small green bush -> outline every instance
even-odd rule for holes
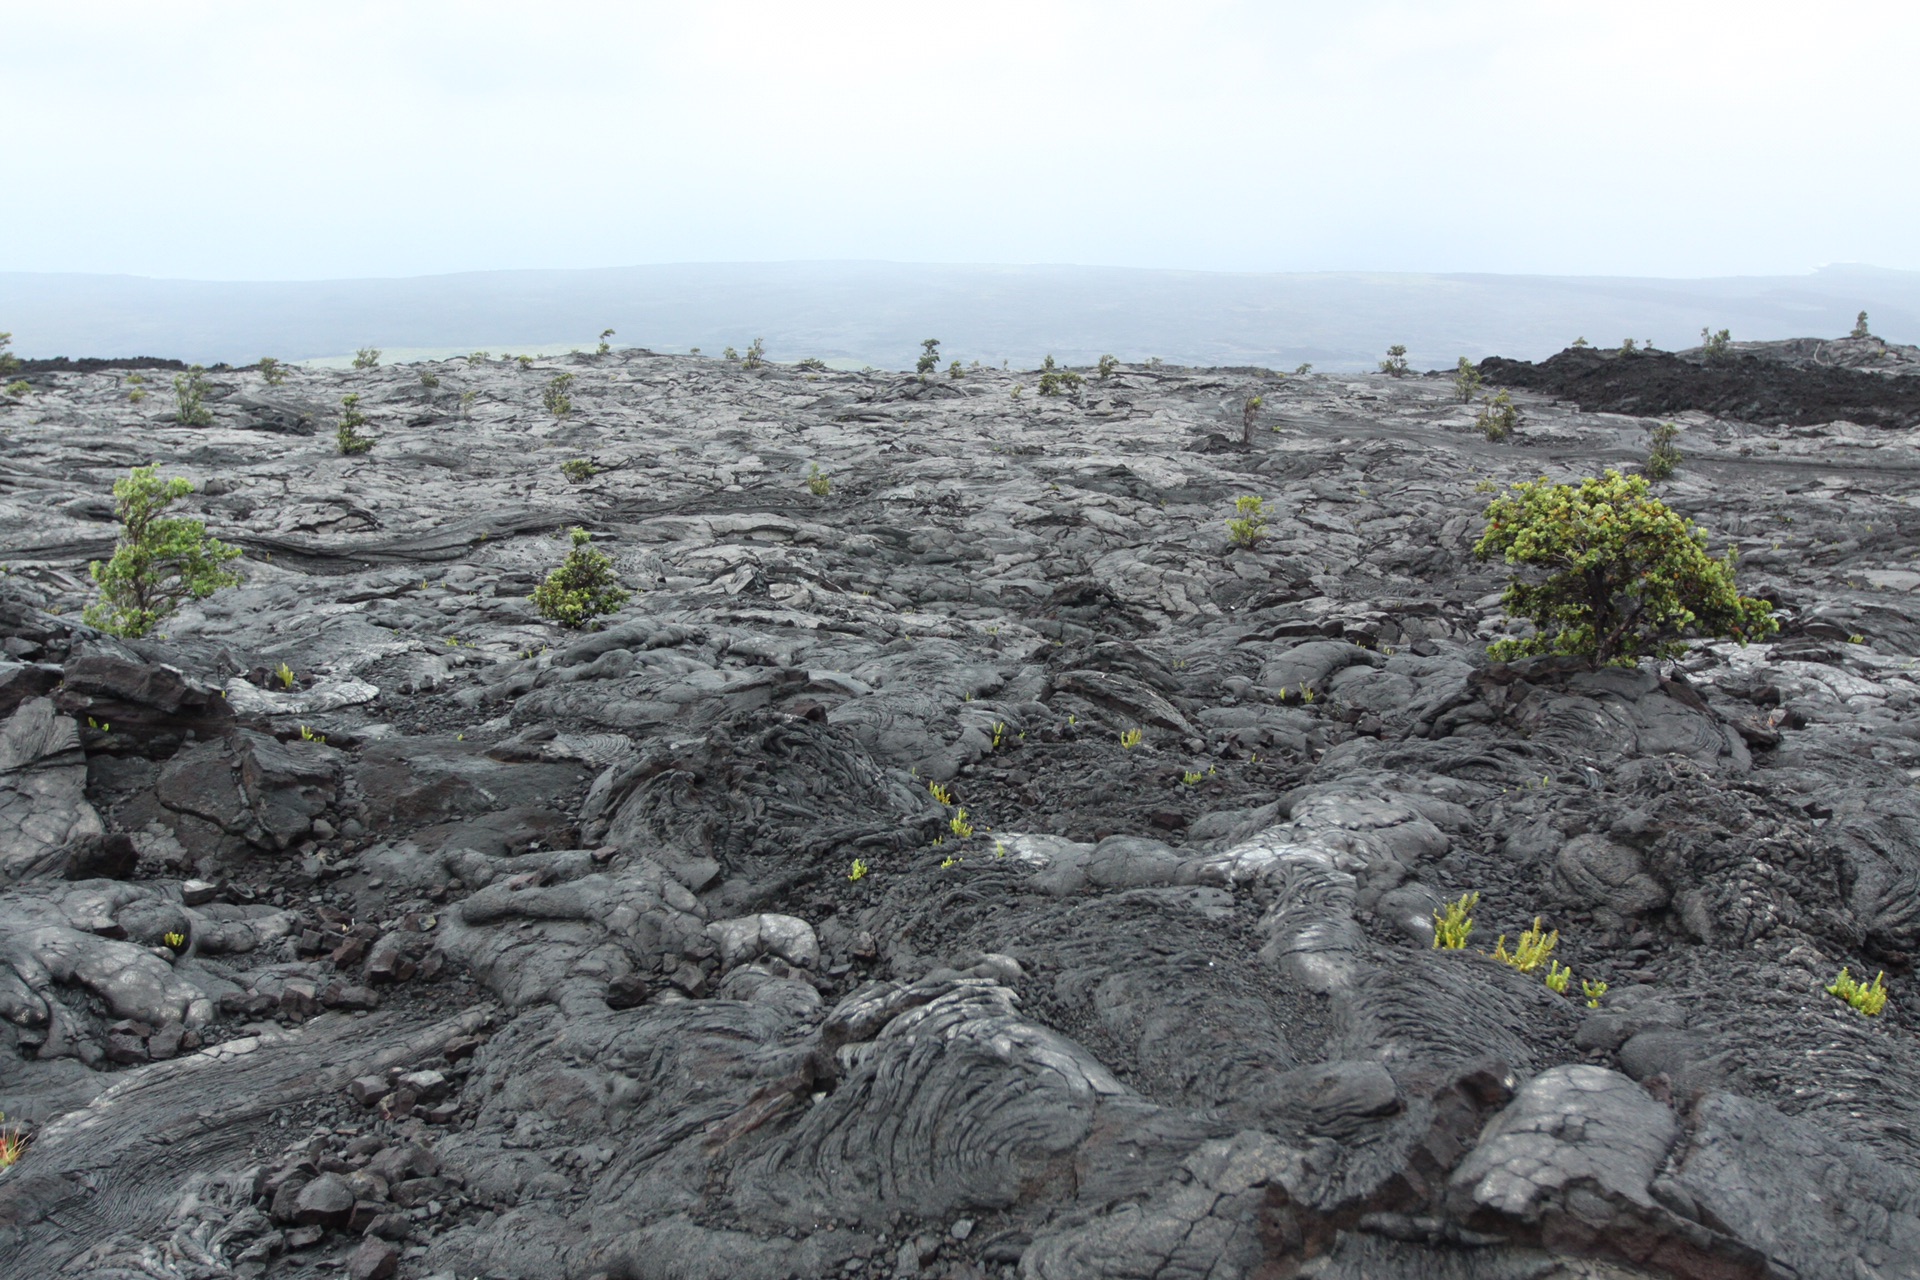
[[[763,340],[757,336],[748,348],[742,361],[743,368],[750,369],[758,369],[764,364],[765,350]]]
[[[519,366],[522,371],[531,370],[535,357],[525,354],[521,354],[512,357]]]
[[[557,419],[567,416],[572,410],[572,403],[569,393],[574,377],[571,373],[561,373],[554,376],[542,391],[542,406],[552,416]]]
[[[961,380],[964,376],[964,371],[961,362],[956,359],[951,362],[948,369],[948,376],[950,380]]]
[[[203,399],[211,386],[200,365],[192,365],[186,373],[174,376],[173,383],[176,395],[176,420],[183,425],[205,427],[213,424],[213,416]]]
[[[360,396],[356,393],[350,393],[342,398],[342,415],[336,431],[336,441],[339,454],[350,456],[364,454],[370,451],[376,442],[374,437],[361,434],[357,428],[367,425],[368,419],[357,407]]]
[[[828,368],[824,361],[814,357],[807,357],[796,362],[794,367],[799,370],[814,373],[826,372]]]
[[[1482,385],[1482,377],[1469,358],[1463,355],[1459,359],[1452,381],[1461,404],[1470,404]]]
[[[135,372],[127,374],[126,383],[132,388],[129,392],[128,398],[131,403],[138,404],[144,401],[148,394],[144,388],[145,379],[141,374]]]
[[[135,469],[113,485],[116,513],[123,530],[110,561],[89,563],[90,577],[100,588],[102,598],[83,612],[89,626],[123,637],[142,637],[187,599],[202,599],[241,580],[222,566],[243,553],[208,536],[202,521],[164,516],[165,508],[194,491],[192,483],[183,477],[160,478],[155,464]]]
[[[1630,337],[1624,339],[1619,349],[1620,353],[1624,355],[1634,353],[1637,349],[1636,340]]]
[[[590,459],[576,458],[563,462],[560,468],[564,476],[570,483],[577,484],[585,483],[599,473],[599,469]]]
[[[1043,396],[1055,396],[1078,389],[1085,382],[1082,376],[1073,371],[1057,368],[1053,356],[1049,353],[1044,360],[1038,380],[1038,393]]]
[[[1489,441],[1504,441],[1512,437],[1520,422],[1520,414],[1507,391],[1503,389],[1484,401],[1483,407],[1475,420],[1475,425]]]
[[[1863,310],[1858,313],[1856,321],[1848,337],[1855,339],[1865,339],[1871,336],[1868,326],[1868,313]]]
[[[1394,344],[1388,348],[1386,359],[1380,362],[1379,371],[1398,378],[1404,376],[1410,371],[1407,359],[1407,348],[1402,344]]]
[[[615,335],[615,329],[607,328],[600,333],[595,354],[599,356],[610,355],[611,347],[608,339]]]
[[[284,383],[286,375],[285,368],[282,362],[272,356],[261,356],[257,363],[258,369],[267,385],[280,385]]]
[[[831,491],[831,478],[820,470],[817,463],[812,463],[806,483],[809,490],[815,497],[827,497]]]
[[[441,384],[437,374],[431,371],[422,371],[419,375],[420,384],[424,389],[431,390],[437,389]]]
[[[1313,367],[1310,362],[1304,362],[1296,366],[1294,373],[1295,376],[1305,376],[1311,374]]]
[[[1443,911],[1433,913],[1434,929],[1433,949],[1452,950],[1464,950],[1474,927],[1472,915],[1480,900],[1480,892],[1474,891],[1462,895],[1459,899],[1445,904]]]
[[[1677,468],[1682,456],[1675,443],[1679,435],[1679,428],[1674,423],[1663,423],[1650,428],[1650,450],[1648,458],[1642,469],[1644,475],[1651,479],[1663,480],[1671,477]]]
[[[1236,515],[1227,521],[1230,542],[1234,547],[1250,549],[1257,546],[1267,535],[1267,522],[1263,499],[1257,496],[1245,495],[1236,499],[1235,504]]]
[[[922,340],[921,353],[916,363],[916,372],[923,375],[933,372],[938,367],[938,350],[941,342],[936,337]]]
[[[1243,427],[1243,444],[1250,446],[1252,442],[1254,425],[1259,412],[1264,404],[1264,397],[1257,395],[1245,397],[1242,405]]]
[[[577,629],[587,625],[596,617],[619,609],[630,597],[630,593],[620,588],[610,558],[590,544],[591,536],[585,528],[574,527],[570,532],[571,549],[563,563],[548,575],[531,597],[540,615],[570,629]]]
[[[1714,333],[1703,327],[1701,334],[1703,354],[1710,359],[1725,357],[1731,352],[1730,330],[1724,328]]]
[[[1584,349],[1592,346],[1584,336],[1580,336],[1575,339],[1571,345],[1572,349]]]
[[[467,364],[471,367],[483,365],[490,359],[490,353],[485,351],[476,351],[469,354],[466,358]]]
[[[30,383],[24,379],[19,379],[6,384],[4,388],[4,395],[13,398],[21,398],[31,393],[32,387]]]
[[[1098,375],[1101,380],[1107,380],[1118,370],[1120,363],[1113,354],[1107,354],[1100,357],[1097,365]]]
[[[380,349],[371,347],[365,347],[358,349],[351,365],[356,370],[369,370],[378,367],[383,353]]]
[[[21,366],[18,358],[12,355],[10,351],[12,340],[11,332],[0,331],[0,376],[11,374]]]
[[[1734,583],[1735,552],[1717,560],[1707,554],[1705,532],[1648,495],[1648,480],[1611,471],[1575,485],[1542,480],[1518,484],[1486,508],[1487,528],[1473,550],[1481,559],[1502,556],[1508,564],[1543,573],[1536,581],[1512,578],[1501,600],[1508,615],[1532,621],[1537,632],[1529,638],[1498,641],[1488,655],[1502,661],[1531,655],[1560,654],[1585,658],[1592,666],[1631,665],[1643,656],[1666,657],[1680,653],[1688,636],[1729,637],[1743,644],[1769,636],[1778,628],[1767,601],[1739,596]]]
[[[1851,977],[1848,968],[1843,967],[1834,983],[1825,988],[1828,993],[1844,1001],[1863,1016],[1876,1016],[1882,1012],[1888,997],[1884,984],[1884,972],[1879,973],[1871,984],[1864,984]]]

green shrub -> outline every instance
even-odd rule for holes
[[[160,478],[155,464],[135,469],[113,485],[116,513],[123,530],[110,561],[89,563],[90,578],[100,587],[101,599],[83,612],[86,624],[121,637],[141,637],[176,610],[182,601],[206,597],[241,580],[221,566],[242,554],[241,550],[208,537],[202,521],[163,515],[168,506],[194,491],[192,483],[183,477]]]
[[[739,358],[738,352],[732,346],[728,346],[723,349],[723,360],[730,362],[736,362]]]
[[[128,398],[131,403],[137,404],[142,402],[146,399],[148,394],[144,388],[145,379],[141,374],[134,372],[127,375],[126,382],[131,388]]]
[[[1871,336],[1868,326],[1868,313],[1862,309],[1858,314],[1855,324],[1849,335],[1850,338],[1859,339],[1865,339]]]
[[[560,469],[565,477],[570,483],[577,484],[585,483],[599,473],[599,468],[589,459],[577,458],[562,462]]]
[[[1482,385],[1482,377],[1469,358],[1463,355],[1459,359],[1452,381],[1461,404],[1470,404]]]
[[[827,372],[827,366],[821,359],[809,357],[797,361],[794,367],[799,370],[815,373]]]
[[[1592,346],[1584,336],[1580,336],[1575,339],[1571,345],[1572,349],[1584,349]]]
[[[1491,441],[1503,441],[1512,437],[1520,422],[1519,410],[1512,401],[1509,393],[1503,389],[1484,401],[1483,407],[1475,419],[1475,426]]]
[[[530,370],[534,362],[534,357],[526,354],[522,354],[512,357],[518,364],[522,371]]]
[[[1523,973],[1531,973],[1548,960],[1558,941],[1558,931],[1547,932],[1542,929],[1540,917],[1536,917],[1531,928],[1521,933],[1515,951],[1509,953],[1505,946],[1505,935],[1501,935],[1492,954],[1493,958]]]
[[[1851,977],[1848,968],[1843,967],[1834,983],[1825,988],[1828,993],[1844,1001],[1863,1016],[1877,1016],[1884,1008],[1888,995],[1884,985],[1884,972],[1879,973],[1871,984],[1864,984]]]
[[[173,383],[176,394],[176,420],[183,425],[209,427],[213,422],[213,415],[203,400],[210,386],[201,366],[193,364],[186,373],[174,376]]]
[[[1481,896],[1478,891],[1472,891],[1445,905],[1443,911],[1433,913],[1434,929],[1433,949],[1464,950],[1474,927],[1472,912],[1476,909]]]
[[[960,361],[956,359],[951,362],[948,369],[948,376],[950,380],[959,380],[964,377],[964,373],[962,365]]]
[[[1044,360],[1038,381],[1038,393],[1043,396],[1057,396],[1065,392],[1070,392],[1083,384],[1084,380],[1082,376],[1070,370],[1057,368],[1053,356],[1049,353]]]
[[[29,394],[32,389],[31,384],[24,379],[19,379],[6,384],[4,388],[4,395],[13,398],[21,398]]]
[[[490,359],[490,353],[485,351],[476,351],[469,354],[466,358],[467,364],[471,367],[483,365]]]
[[[765,352],[763,340],[757,336],[750,345],[746,352],[742,364],[745,369],[757,369],[763,365]]]
[[[284,383],[286,375],[284,366],[280,360],[270,356],[261,356],[257,363],[257,367],[267,385],[280,385]]]
[[[542,391],[542,406],[552,416],[557,419],[567,416],[572,410],[572,402],[568,393],[575,376],[570,373],[561,373],[554,376]]]
[[[831,491],[831,478],[820,470],[817,463],[812,463],[806,483],[809,490],[815,497],[827,497]]]
[[[595,355],[604,356],[610,354],[611,348],[608,339],[615,335],[615,329],[607,328],[600,333]]]
[[[1235,547],[1251,549],[1259,544],[1267,535],[1267,522],[1263,499],[1257,496],[1245,495],[1236,499],[1235,504],[1236,515],[1227,521],[1230,543]]]
[[[1396,378],[1404,376],[1410,369],[1406,358],[1407,348],[1402,344],[1394,344],[1388,348],[1387,359],[1380,362],[1379,370]]]
[[[0,331],[0,376],[8,375],[16,371],[20,366],[19,360],[11,354],[12,333]]]
[[[1296,366],[1294,373],[1295,376],[1305,376],[1311,374],[1313,366],[1308,362],[1304,362]]]
[[[1648,495],[1648,480],[1611,471],[1574,485],[1524,481],[1487,506],[1487,529],[1473,550],[1483,559],[1501,555],[1508,564],[1545,573],[1538,581],[1512,578],[1501,600],[1508,615],[1533,622],[1536,635],[1496,642],[1488,651],[1498,661],[1539,654],[1560,654],[1586,658],[1591,665],[1631,665],[1644,656],[1668,657],[1680,652],[1689,636],[1729,637],[1743,644],[1772,634],[1778,628],[1766,601],[1739,596],[1734,583],[1735,552],[1717,560],[1707,554],[1705,532]]]
[[[610,559],[602,552],[590,546],[591,536],[584,528],[575,527],[570,532],[571,549],[563,563],[548,575],[531,597],[540,615],[570,629],[577,629],[587,625],[597,616],[617,610],[630,598],[630,593],[620,588]]]
[[[1112,354],[1107,354],[1100,357],[1097,366],[1099,379],[1105,380],[1109,378],[1118,370],[1120,363]]]
[[[1703,354],[1709,359],[1725,357],[1731,350],[1730,330],[1724,328],[1715,333],[1703,327],[1701,334]]]
[[[469,389],[461,391],[459,404],[461,419],[470,419],[473,404],[477,401],[477,393],[473,390]]]
[[[336,431],[337,448],[340,454],[349,456],[365,454],[377,443],[374,437],[361,434],[357,429],[367,424],[368,418],[357,408],[359,397],[357,393],[342,397],[342,415]]]
[[[427,370],[420,372],[419,377],[420,384],[424,389],[431,390],[437,389],[440,385],[440,380],[434,372]]]
[[[365,347],[358,349],[351,365],[356,370],[368,370],[378,367],[383,352],[379,349],[371,347]]]
[[[1243,444],[1250,446],[1252,442],[1254,423],[1264,403],[1264,397],[1256,395],[1244,398],[1242,409],[1243,423]]]
[[[1635,352],[1637,348],[1636,340],[1630,337],[1624,339],[1619,349],[1621,354],[1631,354]]]
[[[936,338],[922,340],[921,353],[916,363],[916,372],[923,375],[933,372],[938,367],[938,349],[941,341]]]
[[[1677,468],[1682,456],[1675,443],[1679,435],[1679,428],[1674,423],[1662,423],[1650,429],[1650,450],[1648,458],[1642,469],[1644,475],[1651,479],[1662,480],[1669,478]]]

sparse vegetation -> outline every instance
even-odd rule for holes
[[[1305,376],[1311,374],[1313,367],[1310,362],[1301,362],[1293,371],[1295,376]]]
[[[1701,332],[1703,354],[1710,359],[1725,357],[1731,352],[1730,330],[1724,328],[1714,333],[1704,327]]]
[[[608,340],[615,335],[615,329],[607,328],[600,332],[595,353],[598,357],[610,354],[612,348]]]
[[[1243,444],[1248,446],[1252,445],[1253,430],[1258,414],[1264,403],[1264,397],[1257,395],[1245,397],[1242,405],[1243,431]]]
[[[534,356],[527,354],[520,354],[512,357],[523,372],[531,369],[534,363]]]
[[[1228,519],[1227,523],[1230,545],[1239,548],[1250,549],[1256,547],[1267,535],[1268,526],[1263,498],[1252,495],[1243,495],[1235,500],[1235,516]]]
[[[1461,404],[1470,404],[1482,385],[1482,376],[1467,356],[1462,355],[1459,359],[1452,381]]]
[[[1053,355],[1049,354],[1045,357],[1038,379],[1038,391],[1041,396],[1057,396],[1065,392],[1070,392],[1081,386],[1084,380],[1078,373],[1056,367]]]
[[[949,819],[948,825],[950,832],[959,839],[968,839],[974,834],[974,825],[969,819],[967,810],[963,807],[957,808]]]
[[[281,361],[271,356],[261,356],[256,363],[265,384],[278,386],[284,383],[286,376],[285,368]]]
[[[542,405],[546,412],[556,419],[563,418],[571,413],[573,407],[569,392],[574,379],[572,373],[560,373],[551,378],[542,390],[541,399]]]
[[[7,1122],[4,1112],[0,1112],[0,1172],[10,1168],[19,1162],[26,1154],[28,1142],[24,1131],[19,1125]]]
[[[563,462],[560,468],[565,478],[572,484],[582,484],[592,479],[600,470],[590,459],[576,458]]]
[[[5,384],[4,394],[13,398],[21,398],[29,394],[32,389],[31,384],[22,378]]]
[[[928,785],[929,794],[936,802],[944,806],[951,806],[953,802],[953,797],[950,791],[939,783],[930,781]]]
[[[210,385],[202,367],[196,364],[190,367],[185,373],[176,375],[173,380],[176,397],[176,419],[181,425],[205,427],[213,424],[212,412],[205,404],[205,397]]]
[[[1583,980],[1581,986],[1588,1008],[1599,1008],[1601,999],[1609,989],[1609,984],[1603,981]]]
[[[1387,358],[1380,362],[1379,371],[1397,378],[1404,376],[1410,371],[1407,359],[1407,348],[1402,344],[1394,344],[1387,349]]]
[[[195,491],[191,482],[182,477],[160,478],[156,464],[134,469],[113,485],[116,513],[123,530],[110,560],[89,564],[89,576],[100,589],[101,599],[84,611],[86,624],[120,637],[143,637],[187,600],[204,598],[241,580],[223,566],[243,553],[208,536],[202,521],[165,515],[166,508]]]
[[[759,369],[764,363],[765,350],[763,340],[757,336],[749,346],[742,362],[744,369]]]
[[[921,341],[921,353],[916,362],[916,372],[924,376],[932,372],[938,367],[940,339],[930,338]]]
[[[964,371],[961,362],[956,359],[951,362],[948,369],[948,378],[951,380],[961,380],[964,376]]]
[[[1663,480],[1671,477],[1677,468],[1682,456],[1675,443],[1679,435],[1679,429],[1676,424],[1668,422],[1656,425],[1650,429],[1650,453],[1641,471],[1650,479]]]
[[[1510,439],[1517,429],[1520,421],[1520,414],[1509,393],[1503,389],[1492,396],[1484,399],[1482,409],[1476,416],[1475,425],[1489,441],[1499,442]]]
[[[1509,952],[1505,946],[1505,935],[1501,934],[1492,953],[1493,958],[1523,973],[1531,973],[1547,962],[1558,941],[1558,931],[1543,931],[1540,918],[1536,917],[1531,928],[1520,933],[1515,951]]]
[[[857,882],[865,877],[870,869],[868,863],[862,859],[854,858],[847,874],[847,879],[851,882]]]
[[[424,389],[431,390],[437,389],[441,384],[437,374],[429,370],[422,370],[419,375],[419,382]]]
[[[1122,731],[1119,737],[1120,744],[1124,750],[1130,750],[1139,745],[1143,739],[1143,731],[1136,727]]]
[[[1584,657],[1594,666],[1631,665],[1643,656],[1674,656],[1691,636],[1730,638],[1743,644],[1772,634],[1778,628],[1767,601],[1739,596],[1734,583],[1735,552],[1716,559],[1707,554],[1705,532],[1648,495],[1648,480],[1611,471],[1580,483],[1522,482],[1487,506],[1487,529],[1474,548],[1479,557],[1503,556],[1507,564],[1546,572],[1539,580],[1511,579],[1502,600],[1508,615],[1530,621],[1537,630],[1529,637],[1498,641],[1488,651],[1498,661],[1543,653]]]
[[[583,528],[575,527],[569,533],[571,548],[564,562],[547,576],[531,597],[540,615],[570,629],[584,628],[600,615],[617,611],[630,597],[630,593],[620,588],[610,558],[591,544],[591,534]]]
[[[1580,336],[1575,339],[1571,345],[1572,349],[1584,349],[1592,346],[1584,336]]]
[[[11,354],[12,336],[11,332],[0,331],[0,376],[10,375],[19,369],[20,365],[19,359]]]
[[[1636,340],[1630,337],[1623,340],[1619,350],[1621,354],[1633,354],[1637,349]]]
[[[822,373],[827,371],[827,366],[824,361],[814,357],[807,357],[796,362],[794,367],[799,370],[811,373]]]
[[[831,491],[831,478],[820,470],[817,463],[812,463],[806,482],[808,489],[814,496],[823,498],[829,495]]]
[[[336,430],[337,451],[344,456],[362,455],[370,451],[376,442],[374,437],[360,433],[359,428],[367,424],[368,419],[358,408],[359,397],[358,393],[349,393],[342,398],[342,414]]]
[[[129,392],[128,398],[131,403],[138,404],[142,402],[147,398],[148,394],[144,387],[145,378],[140,374],[135,372],[127,375],[126,384],[132,388]]]
[[[1103,381],[1109,379],[1118,370],[1120,363],[1111,353],[1100,356],[1097,366],[1098,377]]]
[[[1544,984],[1557,994],[1566,994],[1572,977],[1572,970],[1561,965],[1559,961],[1551,960],[1548,974],[1544,977]]]
[[[1878,974],[1871,984],[1863,984],[1851,976],[1848,968],[1843,967],[1833,983],[1825,988],[1827,993],[1841,999],[1863,1016],[1877,1016],[1884,1009],[1888,996],[1884,983],[1884,971]]]
[[[484,365],[490,358],[490,353],[485,351],[474,351],[465,358],[469,367]]]
[[[1864,309],[1858,313],[1856,321],[1848,336],[1854,339],[1865,339],[1871,337],[1868,325],[1868,313]]]
[[[1444,904],[1443,910],[1433,913],[1434,929],[1433,949],[1464,950],[1474,928],[1473,911],[1477,908],[1481,895],[1477,890],[1462,895],[1459,899]]]
[[[287,662],[282,661],[272,675],[281,681],[284,690],[292,690],[295,686],[297,679],[296,673]]]
[[[352,362],[353,370],[369,370],[378,367],[383,353],[380,349],[372,347],[359,348]]]

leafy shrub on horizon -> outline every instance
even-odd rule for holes
[[[156,463],[134,469],[113,486],[116,510],[123,532],[109,561],[89,563],[89,575],[101,590],[101,599],[83,612],[85,623],[114,635],[135,638],[146,635],[158,622],[173,614],[184,600],[205,598],[221,588],[236,585],[241,579],[222,567],[243,552],[207,536],[203,521],[163,515],[168,506],[195,491],[191,482],[182,477],[160,478]]]
[[[1106,354],[1101,356],[1097,364],[1098,377],[1102,380],[1107,380],[1118,370],[1120,363],[1113,354]]]
[[[1245,398],[1242,405],[1243,427],[1243,444],[1250,446],[1252,442],[1254,424],[1260,410],[1264,404],[1264,396],[1254,395]]]
[[[261,356],[256,363],[266,385],[278,386],[284,383],[286,376],[285,368],[282,362],[272,356]]]
[[[950,380],[961,380],[964,376],[964,371],[961,362],[955,358],[950,364],[948,370],[948,376]]]
[[[0,331],[0,376],[8,375],[16,371],[20,366],[19,359],[11,354],[10,349],[12,342],[12,332]]]
[[[1503,389],[1485,400],[1482,409],[1475,419],[1475,425],[1489,441],[1499,442],[1511,438],[1520,423],[1519,409],[1514,404],[1509,393]]]
[[[1868,313],[1862,309],[1858,314],[1854,327],[1848,336],[1854,339],[1863,339],[1871,337],[1868,325]]]
[[[590,459],[576,458],[562,462],[560,469],[565,477],[570,483],[577,484],[585,483],[599,473],[599,469]]]
[[[1675,443],[1679,435],[1678,425],[1669,422],[1656,425],[1650,429],[1650,450],[1648,459],[1643,468],[1643,474],[1652,479],[1663,480],[1671,477],[1677,468],[1682,456]]]
[[[743,368],[750,369],[760,368],[764,363],[765,350],[763,340],[757,336],[749,346],[742,361]]]
[[[543,408],[555,419],[565,418],[573,409],[569,391],[575,376],[570,373],[561,373],[554,376],[543,389],[541,397]]]
[[[1406,358],[1407,348],[1402,344],[1394,344],[1387,349],[1387,359],[1380,362],[1379,371],[1397,378],[1405,376],[1409,371],[1409,365]]]
[[[1710,359],[1722,358],[1731,353],[1730,331],[1724,328],[1714,333],[1703,327],[1701,334],[1703,354]]]
[[[1227,520],[1230,544],[1236,548],[1253,549],[1267,536],[1267,522],[1263,499],[1253,495],[1244,495],[1235,500],[1236,516]]]
[[[1071,391],[1081,386],[1084,381],[1083,377],[1074,371],[1057,368],[1053,355],[1049,354],[1044,359],[1038,381],[1038,393],[1043,396],[1057,396],[1066,391]]]
[[[585,528],[575,527],[569,531],[571,549],[562,564],[551,572],[530,597],[540,615],[570,629],[583,628],[599,615],[616,611],[630,598],[630,593],[620,588],[609,556],[590,545],[591,535]]]
[[[205,427],[213,424],[212,412],[203,402],[210,385],[202,367],[196,364],[190,367],[186,373],[174,376],[173,383],[176,395],[176,420],[183,425]]]
[[[1455,373],[1452,380],[1461,404],[1470,404],[1482,385],[1482,376],[1466,355],[1459,357]]]
[[[921,341],[921,353],[916,362],[916,373],[923,375],[933,372],[938,367],[938,351],[941,341],[935,337]]]
[[[1632,665],[1643,657],[1670,657],[1682,651],[1686,637],[1731,638],[1742,644],[1774,634],[1778,626],[1766,601],[1738,595],[1734,580],[1735,552],[1716,559],[1706,553],[1706,532],[1650,496],[1648,480],[1611,470],[1577,484],[1557,484],[1545,479],[1517,484],[1486,508],[1487,529],[1473,549],[1482,560],[1501,555],[1509,565],[1545,572],[1539,580],[1511,579],[1501,601],[1508,615],[1532,622],[1535,635],[1496,642],[1487,652],[1497,661],[1552,653],[1585,658],[1591,666]]]
[[[615,336],[615,329],[607,328],[600,333],[595,354],[599,356],[604,356],[610,354],[611,348],[608,338]]]
[[[360,434],[358,428],[367,424],[368,419],[358,408],[359,394],[351,393],[342,398],[342,415],[336,431],[337,452],[348,457],[368,453],[377,441],[373,436]]]
[[[372,347],[363,347],[358,350],[352,362],[352,368],[356,370],[370,370],[378,366],[383,353],[380,349]]]

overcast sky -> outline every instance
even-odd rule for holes
[[[113,272],[211,279],[296,279],[696,261],[819,259],[1088,264],[1259,271],[1332,269],[1698,275],[1793,273],[1848,260],[1919,270],[1920,7],[1910,1],[1641,3],[1120,0],[933,4],[733,0],[224,3],[0,0],[0,121],[6,122],[0,270]]]

